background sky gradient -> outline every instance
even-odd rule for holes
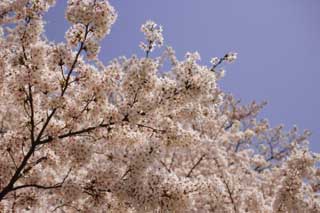
[[[260,117],[267,117],[272,125],[282,123],[288,128],[295,124],[302,130],[307,129],[312,130],[311,143],[312,150],[320,152],[320,83],[320,74],[319,70],[320,56],[320,0],[303,1],[299,0],[269,0],[263,1],[249,0],[128,0],[109,0],[118,12],[118,18],[112,29],[111,33],[102,43],[102,47],[99,58],[106,64],[109,60],[122,55],[129,56],[136,54],[142,57],[143,53],[138,46],[144,37],[140,30],[141,24],[150,19],[156,22],[164,27],[165,44],[173,47],[181,60],[187,51],[198,51],[201,55],[201,63],[209,65],[210,58],[214,56],[221,56],[232,50],[239,53],[237,62],[226,66],[227,74],[220,84],[225,91],[233,94],[244,103],[254,100],[260,101],[267,100],[268,104],[262,112]],[[46,34],[49,40],[64,41],[64,33],[68,28],[68,24],[64,18],[64,11],[68,0],[57,0],[57,5],[46,14]],[[158,51],[150,55],[157,55]]]

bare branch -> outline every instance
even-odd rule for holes
[[[226,58],[226,56],[225,56],[221,58],[220,58],[218,62],[211,67],[210,71],[211,71],[215,72],[215,68],[219,66]]]
[[[289,148],[285,148],[283,149],[269,157],[270,158],[266,159],[267,162],[271,161],[277,158],[286,152],[290,151],[287,149]],[[271,163],[270,165],[265,167],[257,166],[254,170],[260,173],[261,172],[266,169],[270,168],[272,165]]]
[[[30,110],[30,122],[31,128],[30,132],[31,136],[31,142],[32,144],[35,143],[34,131],[35,127],[34,115],[33,98],[32,91],[32,87],[29,83],[28,88],[28,93],[29,91],[28,98]]]
[[[56,138],[60,139],[66,138],[68,137],[77,136],[84,133],[88,133],[93,131],[99,128],[108,128],[115,123],[110,122],[112,123],[106,124],[101,124],[97,126],[89,127],[76,131],[71,132],[64,134],[61,135]],[[50,136],[46,139],[38,142],[38,144],[45,144],[50,142],[55,139]]]
[[[138,127],[141,127],[149,129],[156,133],[164,133],[167,131],[159,129],[158,129],[148,126],[144,124],[137,124]]]
[[[47,160],[47,157],[46,156],[44,157],[39,158],[37,161],[30,163],[33,164],[29,166],[24,169],[21,173],[24,174],[28,173],[28,172],[38,164],[45,160]]]
[[[171,161],[169,167],[170,170],[172,170],[173,164],[175,159],[176,153],[175,155],[175,151],[172,155]]]
[[[192,167],[187,174],[186,177],[191,177],[192,173],[197,166],[199,165],[206,155],[207,154],[203,154],[198,160]]]
[[[223,178],[222,180],[227,190],[228,195],[231,202],[233,206],[234,212],[238,212],[237,209],[237,207],[233,196],[233,192],[231,190],[229,185],[225,179]]]
[[[165,168],[167,172],[171,173],[171,171],[165,163],[166,162],[164,162],[161,160],[159,160],[160,164],[162,164],[164,168]]]
[[[51,186],[45,186],[37,184],[27,184],[14,187],[13,187],[11,191],[13,191],[24,188],[28,188],[33,187],[31,188],[46,189],[53,189],[62,187],[69,175],[72,169],[70,168],[69,170],[61,182],[58,183]]]
[[[131,168],[130,168],[128,169],[127,169],[125,173],[122,175],[120,179],[122,180],[123,179],[129,174],[130,171],[131,173]]]

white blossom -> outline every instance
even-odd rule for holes
[[[65,35],[66,43],[49,42],[43,35],[43,14],[54,4],[55,0],[2,0],[0,4],[0,23],[6,27],[0,35],[0,212],[203,212],[258,212],[262,213],[281,212],[320,212],[320,170],[318,166],[320,155],[309,150],[309,131],[299,132],[297,126],[288,131],[281,124],[272,128],[266,119],[257,119],[259,112],[265,104],[254,101],[245,105],[219,88],[219,80],[224,74],[223,69],[212,70],[223,62],[233,62],[238,56],[231,51],[222,58],[213,58],[211,68],[201,64],[199,52],[188,52],[182,60],[178,59],[173,48],[168,47],[160,58],[153,58],[148,55],[155,47],[163,45],[162,27],[149,20],[141,28],[147,41],[141,45],[147,57],[120,57],[105,65],[97,57],[103,39],[109,32],[116,18],[116,12],[107,0],[69,0],[65,15],[71,26]],[[171,63],[164,74],[160,69],[164,59],[169,59]]]
[[[233,52],[229,52],[229,53],[225,55],[225,59],[226,61],[232,63],[230,62],[234,62],[237,58],[237,53]]]
[[[211,64],[214,65],[219,64],[217,63],[221,60],[217,57],[213,57],[210,61]]]
[[[140,46],[141,49],[146,52],[151,52],[153,51],[155,46],[157,46],[161,47],[163,44],[162,26],[159,26],[154,22],[150,20],[141,26],[141,31],[144,33],[147,43],[141,43]]]

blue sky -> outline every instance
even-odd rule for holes
[[[118,12],[118,18],[110,34],[102,43],[102,49],[99,57],[105,64],[111,59],[123,55],[129,56],[133,54],[143,55],[138,46],[144,35],[140,31],[141,24],[150,19],[164,27],[165,45],[173,46],[179,58],[182,58],[187,51],[198,51],[201,55],[203,64],[209,64],[210,57],[217,56],[223,56],[226,52],[233,50],[239,53],[237,63],[225,66],[228,75],[221,81],[221,87],[226,91],[233,94],[244,103],[254,100],[260,101],[267,100],[268,104],[261,113],[261,117],[267,117],[272,125],[282,123],[288,128],[295,124],[301,129],[310,129],[314,135],[310,138],[312,150],[320,152],[320,128],[319,124],[320,116],[320,72],[319,68],[320,56],[320,0],[303,1],[299,0],[268,0],[262,1],[250,0],[131,0],[109,0]],[[46,28],[48,40],[64,41],[64,33],[68,28],[68,24],[63,16],[67,0],[57,0],[56,7],[52,8],[46,16],[47,24]]]

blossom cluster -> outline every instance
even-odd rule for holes
[[[67,42],[71,47],[75,47],[80,43],[85,41],[86,44],[81,46],[87,53],[88,59],[94,59],[99,52],[100,48],[99,41],[107,35],[110,31],[112,24],[115,22],[117,15],[113,7],[109,3],[108,1],[102,0],[69,0],[66,15],[67,20],[73,24],[70,28],[66,33],[66,38]]]
[[[258,114],[267,103],[252,102],[244,106],[234,97],[219,89],[219,80],[223,73],[215,70],[224,62],[233,62],[238,56],[231,51],[221,58],[212,58],[212,68],[201,64],[201,58],[199,52],[188,52],[182,60],[178,60],[172,47],[167,47],[161,58],[152,58],[149,54],[155,47],[163,44],[162,28],[149,20],[141,28],[148,42],[141,47],[146,53],[145,57],[120,57],[105,65],[97,59],[101,39],[108,34],[116,18],[116,12],[107,0],[69,0],[66,15],[72,25],[66,33],[66,43],[49,42],[43,34],[43,13],[55,2],[42,0],[0,1],[0,23],[10,23],[0,35],[0,212],[228,212],[232,213],[253,212],[269,213],[274,212],[320,212],[320,170],[318,166],[320,155],[309,150],[308,143],[309,131],[300,132],[296,126],[288,131],[281,125],[272,127],[266,119],[259,119]],[[159,71],[166,59],[171,62],[167,72]]]
[[[147,41],[147,43],[145,43],[141,42],[140,47],[143,50],[148,53],[153,51],[156,46],[162,47],[164,38],[163,40],[162,30],[163,32],[162,26],[156,26],[158,25],[154,22],[150,20],[141,26],[141,30],[144,34]]]

